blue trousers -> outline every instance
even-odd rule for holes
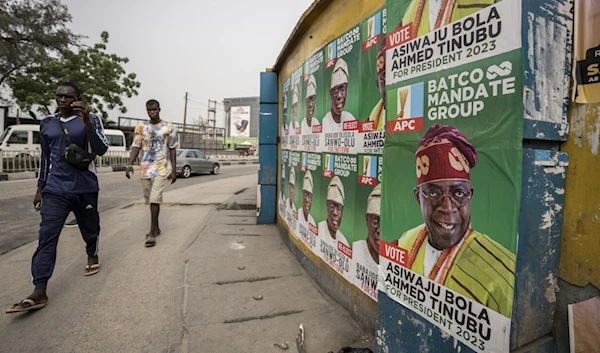
[[[98,245],[100,229],[99,216],[97,208],[98,200],[98,193],[72,194],[59,194],[47,192],[42,192],[41,219],[38,247],[33,256],[31,268],[33,283],[36,288],[45,288],[55,268],[58,240],[66,219],[70,212],[74,213],[83,238],[86,244],[86,252],[88,256],[96,256],[98,252]]]

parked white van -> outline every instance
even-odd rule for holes
[[[17,152],[26,153],[30,151],[34,153],[31,154],[39,153],[40,147],[40,140],[39,125],[27,124],[10,125],[2,134],[0,137],[0,151]],[[120,130],[112,129],[104,129],[105,135],[109,143],[108,151],[123,152],[127,152],[125,137],[124,133]]]

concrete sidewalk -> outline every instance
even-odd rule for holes
[[[0,315],[0,352],[215,352],[224,353],[281,352],[286,347],[288,352],[297,352],[294,341],[301,322],[306,330],[306,353],[336,351],[347,345],[373,348],[372,335],[364,332],[340,306],[325,296],[308,276],[284,244],[275,226],[259,226],[255,224],[256,176],[251,175],[209,182],[170,191],[164,194],[165,205],[161,209],[161,228],[163,232],[154,248],[145,248],[143,243],[149,224],[148,209],[140,200],[127,207],[101,213],[102,230],[100,256],[102,267],[100,273],[90,277],[82,276],[86,258],[80,234],[76,228],[64,229],[60,240],[57,265],[49,286],[49,305],[36,313]],[[7,307],[31,293],[29,265],[37,244],[32,243],[0,256],[0,304]],[[224,204],[234,205],[238,203],[238,210],[226,210]]]

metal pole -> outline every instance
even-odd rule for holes
[[[217,152],[216,135],[216,113],[217,101],[213,101],[214,105],[213,114],[214,114],[213,127],[213,144],[215,152],[215,157]]]
[[[186,130],[187,111],[188,93],[187,91],[185,95],[184,115],[184,117],[182,138],[183,138],[182,144],[182,148],[188,147],[185,144],[186,134],[185,136]]]

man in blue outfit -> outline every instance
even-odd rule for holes
[[[10,313],[39,309],[45,306],[47,302],[46,287],[55,267],[58,239],[69,212],[73,212],[86,245],[88,260],[83,275],[89,276],[97,273],[100,268],[98,249],[100,226],[97,207],[99,186],[94,162],[90,162],[88,169],[82,170],[70,164],[64,157],[67,141],[77,145],[93,155],[102,155],[107,151],[109,144],[104,134],[101,119],[88,111],[87,105],[82,101],[79,87],[72,83],[66,82],[59,85],[56,91],[56,97],[59,113],[48,116],[40,123],[41,149],[41,161],[37,192],[33,201],[35,208],[41,210],[41,220],[38,247],[33,256],[31,268],[34,290],[32,294],[6,311]]]

